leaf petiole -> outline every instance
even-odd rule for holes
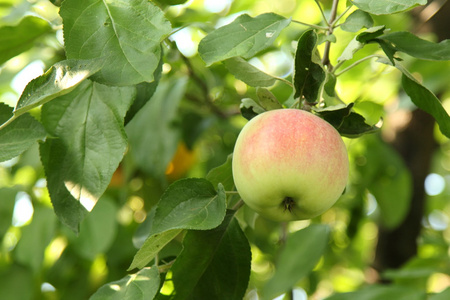
[[[321,13],[323,21],[324,21],[327,26],[327,28],[326,28],[327,30],[330,26],[329,22],[328,21],[320,4],[318,0],[315,0],[315,2],[317,5]]]
[[[1,130],[6,127],[6,126],[10,124],[16,119],[17,119],[18,115],[13,115],[12,117],[2,124],[0,126],[0,130]]]
[[[377,54],[373,54],[360,59],[357,61],[356,61],[350,65],[339,72],[333,74],[337,77],[341,75],[354,67],[367,60],[369,60],[373,58],[386,58],[385,56]],[[337,70],[345,61],[342,61],[336,65],[333,71]]]
[[[328,30],[328,27],[318,25],[314,24],[307,23],[296,20],[292,20],[293,23],[295,23],[306,26],[311,27],[315,29],[322,30]]]

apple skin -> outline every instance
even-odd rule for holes
[[[344,143],[338,132],[327,122],[309,112],[297,109],[278,109],[262,113],[249,121],[242,129],[237,139],[233,153],[232,168],[234,182],[238,192],[245,203],[262,216],[275,221],[287,221],[309,219],[321,214],[330,208],[342,194],[347,184],[349,169],[348,154]]]

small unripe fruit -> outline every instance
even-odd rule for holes
[[[241,131],[235,145],[232,164],[233,176],[237,190],[245,203],[251,208],[266,218],[278,221],[286,221],[307,219],[320,215],[331,207],[343,193],[348,179],[349,165],[346,147],[339,133],[327,122],[311,113],[297,109],[278,109],[263,113],[250,120]]]

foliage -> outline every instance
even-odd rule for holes
[[[243,299],[291,297],[298,288],[316,299],[446,299],[450,291],[442,289],[450,275],[448,210],[450,155],[450,119],[447,108],[449,91],[450,41],[435,42],[432,36],[416,36],[407,25],[409,11],[427,1],[296,1],[201,1],[165,0],[95,1],[91,0],[35,1],[8,0],[0,8],[0,228],[0,299]],[[312,220],[278,224],[261,218],[243,204],[234,188],[231,170],[232,150],[239,130],[247,120],[264,111],[290,107],[308,110],[332,124],[345,139],[352,168],[347,189],[333,209]],[[371,266],[377,225],[392,229],[400,224],[409,210],[412,185],[409,170],[386,142],[393,126],[389,121],[394,105],[407,112],[416,107],[430,113],[437,122],[436,139],[440,144],[432,172],[444,181],[444,188],[429,196],[418,256],[402,268],[378,275],[393,282],[388,285],[376,284]],[[27,78],[28,68],[41,64],[46,71],[33,78]]]

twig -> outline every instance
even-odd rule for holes
[[[215,114],[219,117],[223,119],[227,119],[227,115],[214,104],[209,94],[209,89],[206,83],[195,73],[192,65],[189,59],[180,53],[182,58],[186,65],[188,70],[189,75],[199,87],[201,90],[203,95],[204,101],[199,101],[201,100],[191,94],[190,96],[186,95],[186,97],[191,99],[192,100],[196,99],[196,103],[197,102],[204,104]]]
[[[315,2],[317,5],[321,13],[323,21],[324,21],[327,27],[326,29],[327,29],[331,26],[330,25],[328,21],[320,4],[318,0],[315,0]]]
[[[353,5],[349,5],[345,10],[345,11],[338,16],[336,18],[332,23],[331,26],[334,28],[338,27],[341,24],[337,25],[335,24],[351,9]]]
[[[324,50],[324,54],[322,59],[322,63],[325,67],[326,65],[330,71],[332,70],[332,66],[329,59],[329,54],[331,45],[331,41],[326,41]],[[340,0],[333,0],[331,12],[330,17],[328,24],[333,24],[336,18],[338,4]],[[333,27],[330,25],[327,32],[327,35],[331,35],[333,32]]]
[[[245,204],[243,200],[242,199],[238,199],[240,200],[232,207],[232,210],[236,211],[238,210]]]

